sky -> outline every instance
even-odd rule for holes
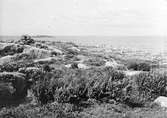
[[[0,35],[20,35],[24,34],[37,35],[82,35],[111,36],[119,35],[137,36],[150,35],[167,36],[167,0],[0,0]]]

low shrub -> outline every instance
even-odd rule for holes
[[[22,105],[18,107],[14,108],[7,109],[5,108],[0,111],[0,117],[3,118],[77,118],[77,113],[74,112],[75,108],[73,105],[67,104],[51,103],[53,104],[49,104],[41,106],[34,106],[30,105],[26,106]]]
[[[92,68],[84,70],[82,69],[61,69],[50,72],[47,72],[38,80],[33,89],[36,96],[40,104],[46,104],[49,102],[57,101],[61,103],[66,103],[79,104],[83,101],[87,101],[89,99],[94,99],[100,101],[113,99],[118,102],[122,102],[132,107],[142,106],[147,102],[154,100],[156,97],[161,96],[165,96],[166,94],[166,81],[167,75],[163,73],[153,72],[144,72],[137,75],[135,75],[129,78],[126,77],[122,71],[116,70],[115,70],[111,67],[103,67],[99,68]]]
[[[25,74],[26,75],[26,79],[29,80],[31,79],[33,82],[39,81],[42,77],[43,79],[44,74],[45,74],[42,70],[41,68],[31,67],[22,67],[24,68],[20,68],[19,71],[20,72]]]
[[[151,69],[151,64],[146,62],[131,62],[127,64],[127,67],[129,70],[133,69],[131,70],[142,71],[150,71]]]
[[[167,92],[166,90],[167,80],[167,74],[163,73],[153,72],[144,72],[146,73],[141,73],[130,78],[128,86],[124,89],[126,89],[126,93],[125,97],[124,102],[130,106],[135,107],[140,106],[144,106],[145,104],[146,103],[152,101],[158,97],[159,96],[166,96]]]
[[[5,72],[3,71],[10,72],[15,72],[19,70],[21,68],[30,67],[37,66],[39,65],[34,64],[33,61],[28,60],[30,61],[27,60],[25,61],[18,61],[2,64],[4,65],[0,65],[0,72]]]
[[[136,77],[136,82],[139,87],[139,91],[144,91],[151,94],[150,98],[151,97],[153,99],[155,99],[155,97],[160,96],[166,96],[166,91],[167,93],[166,89],[167,81],[167,74],[165,73],[154,72],[150,72],[148,73],[138,74],[140,75]]]
[[[18,53],[22,53],[24,49],[23,46],[15,44],[9,44],[5,46],[3,47],[5,48],[0,49],[0,56],[4,56],[17,54]]]
[[[103,59],[99,58],[91,58],[89,59],[84,61],[85,64],[93,66],[101,66],[105,64],[105,61]]]
[[[64,76],[54,76],[56,72],[52,73],[49,73],[49,77],[48,75],[42,80],[38,82],[34,88],[35,95],[39,101],[40,103],[45,104],[49,102],[49,101],[53,101],[55,100],[59,102],[66,103],[71,103],[78,104],[82,101],[84,101],[88,99],[92,99],[100,100],[103,98],[114,99],[118,101],[122,101],[121,100],[122,89],[126,86],[126,82],[124,80],[125,76],[122,71],[112,70],[114,69],[107,67],[109,68],[93,69],[84,70],[76,69],[69,69],[64,72],[63,71]],[[43,101],[44,97],[46,101]]]

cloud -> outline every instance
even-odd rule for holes
[[[163,34],[167,35],[167,5],[166,1],[162,0],[50,0],[46,1],[36,0],[1,0],[1,12],[0,16],[1,24],[1,29],[0,34],[12,34],[30,33],[41,33],[57,35],[61,34],[82,35],[92,34],[95,35],[105,35],[116,34],[139,35],[141,34],[146,35]]]

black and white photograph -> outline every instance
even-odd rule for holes
[[[0,118],[167,118],[167,0],[0,0]]]

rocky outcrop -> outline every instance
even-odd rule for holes
[[[7,56],[1,57],[0,60],[0,65],[1,65],[12,62],[14,60],[14,56],[9,55]]]
[[[26,47],[23,52],[24,54],[28,54],[29,55],[34,59],[35,59],[38,58],[36,59],[42,58],[46,58],[51,56],[51,52],[45,49],[42,49],[34,47]]]
[[[17,54],[18,53],[22,53],[24,49],[22,45],[11,43],[0,43],[0,56],[4,56]]]
[[[31,38],[33,37],[27,35],[23,35],[19,41],[18,42],[19,44],[26,45],[30,45],[35,43],[35,40]]]
[[[27,94],[27,81],[25,79],[25,75],[17,72],[4,72],[0,73],[0,104],[6,104],[4,103],[12,101],[14,102],[16,100],[24,98]]]
[[[120,64],[119,65],[116,61],[112,60],[114,61],[106,61],[105,66],[106,67],[112,67],[113,69],[120,70],[127,70],[127,69],[124,65]]]

